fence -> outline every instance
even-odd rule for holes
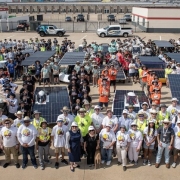
[[[110,25],[118,25],[119,23],[118,21],[112,22],[103,21],[99,21],[93,22],[94,21],[77,22],[71,21],[71,22],[53,21],[32,21],[28,24],[30,25],[28,31],[36,31],[36,28],[41,24],[55,25],[58,28],[62,28],[66,30],[68,32],[96,32],[97,30],[97,29],[106,27]],[[147,32],[148,25],[147,21],[146,23],[137,22],[139,23],[133,22],[128,22],[125,24],[121,24],[121,27],[124,28],[132,28],[133,32]],[[0,22],[0,30],[1,32],[12,31],[16,31],[16,26],[19,24],[16,22]]]

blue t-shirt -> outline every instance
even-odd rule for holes
[[[7,65],[7,67],[9,71],[9,73],[14,73],[14,69],[15,65],[10,63]]]

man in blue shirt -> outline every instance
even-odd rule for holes
[[[14,78],[15,71],[16,65],[11,58],[10,61],[7,66],[8,72],[10,76],[10,77]]]

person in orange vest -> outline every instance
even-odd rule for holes
[[[107,110],[108,106],[109,96],[109,90],[106,84],[105,83],[102,85],[102,89],[101,87],[99,94],[100,92],[99,101],[99,106],[103,108],[103,104],[105,106],[105,110]]]
[[[154,94],[154,89],[159,89],[161,92],[161,85],[160,87],[157,80],[153,80],[155,81],[152,81],[152,85],[150,87],[149,92],[150,94],[149,95],[150,97],[153,92]]]
[[[106,65],[104,69],[103,69],[101,74],[103,74],[104,76],[105,72],[106,70],[108,73],[108,77],[109,75],[108,69],[109,71],[108,65]]]
[[[158,85],[161,90],[162,87],[162,83],[157,76],[158,75],[155,75],[154,80],[157,81],[158,81]]]
[[[154,103],[158,105],[160,105],[161,95],[161,94],[159,89],[154,89],[154,93],[152,93],[151,97],[152,103]]]
[[[142,68],[141,74],[140,75],[141,79],[141,83],[142,91],[144,91],[144,87],[146,86],[147,82],[148,71],[147,67],[143,65]]]
[[[110,83],[107,78],[103,78],[101,83],[99,87],[99,95],[100,93],[100,92],[103,86],[103,84],[106,84],[106,87],[109,91],[110,94]]]
[[[110,86],[111,85],[113,85],[114,89],[114,93],[116,89],[116,82],[117,70],[115,69],[113,64],[112,63],[110,67],[111,67],[109,70]]]
[[[152,85],[152,81],[153,81],[155,76],[155,72],[151,71],[150,74],[147,79],[147,89],[149,94],[150,86]]]

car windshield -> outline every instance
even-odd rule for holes
[[[109,15],[109,17],[114,17],[114,15]]]
[[[82,16],[84,15],[80,14],[77,16],[84,17]]]
[[[106,30],[110,27],[108,26],[102,29]]]
[[[53,25],[54,29],[58,29],[56,28],[58,27],[54,26]]]
[[[130,17],[130,15],[125,15],[125,17]]]

